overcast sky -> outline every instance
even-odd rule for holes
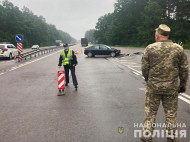
[[[45,18],[47,23],[55,25],[57,29],[61,30],[68,33],[73,37],[78,40],[83,37],[84,37],[86,31],[90,29],[95,29],[95,26],[98,20],[98,18],[114,11],[114,3],[118,0],[8,0],[10,1],[16,6],[17,6],[21,9],[25,6],[29,8],[35,15],[42,16]]]

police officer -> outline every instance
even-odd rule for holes
[[[144,77],[147,84],[146,92],[145,109],[144,123],[143,127],[143,131],[146,135],[146,132],[150,132],[151,136],[147,138],[148,133],[146,136],[142,135],[141,139],[146,142],[152,142],[152,136],[154,128],[152,124],[155,123],[156,116],[159,106],[161,100],[164,109],[166,121],[165,122],[166,128],[166,132],[168,132],[167,142],[177,142],[178,140],[175,133],[177,121],[176,119],[177,115],[178,97],[178,91],[185,92],[186,90],[186,84],[188,77],[188,64],[187,57],[182,47],[168,39],[169,37],[170,29],[166,24],[161,24],[156,30],[155,34],[155,38],[156,42],[147,46],[145,50],[144,54],[142,58],[142,73]],[[178,76],[180,80],[180,84],[178,86]]]
[[[69,82],[69,69],[71,70],[72,80],[73,80],[73,84],[77,90],[78,83],[77,80],[75,73],[75,66],[76,66],[78,62],[73,50],[69,49],[69,48],[68,44],[65,44],[64,47],[65,48],[60,55],[59,62],[58,66],[59,66],[60,69],[62,64],[64,67],[65,72],[66,84],[65,86],[68,86]]]

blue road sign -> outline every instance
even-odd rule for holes
[[[24,38],[23,39],[23,35],[19,34],[18,33],[15,37],[16,42],[22,42]]]

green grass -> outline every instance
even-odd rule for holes
[[[188,44],[184,44],[183,48],[187,50],[190,50],[190,43],[186,43]]]

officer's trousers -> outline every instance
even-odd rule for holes
[[[145,132],[145,130],[151,132],[151,138],[153,133],[154,127],[156,127],[160,124],[156,125],[155,121],[157,112],[161,101],[162,103],[162,105],[164,109],[165,117],[165,125],[162,123],[161,127],[166,126],[165,128],[169,135],[171,135],[175,136],[175,132],[177,123],[177,118],[176,120],[177,115],[178,101],[178,94],[174,95],[165,95],[155,94],[151,94],[147,92],[146,94],[145,107],[145,114],[144,119],[143,132]]]
[[[69,70],[71,70],[72,79],[73,81],[73,85],[76,86],[78,85],[77,79],[75,73],[75,67],[69,65],[65,65],[64,67],[65,73],[66,84],[70,83],[69,82]]]

